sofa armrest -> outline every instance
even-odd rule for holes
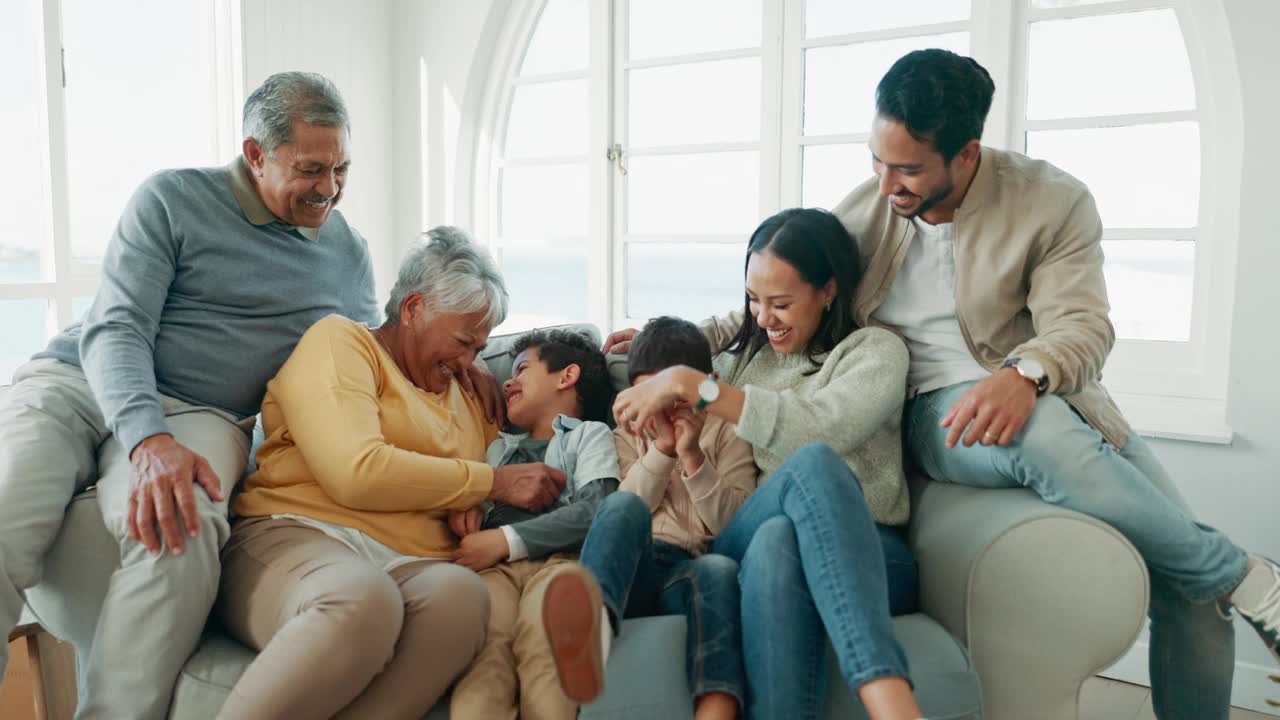
[[[929,481],[915,481],[913,517],[909,538],[919,564],[922,609],[967,645],[981,679],[987,720],[1010,720],[1028,718],[1076,720],[1079,689],[1085,680],[1116,661],[1133,644],[1143,624],[1148,602],[1148,580],[1145,565],[1135,548],[1112,527],[1087,516],[1047,504],[1028,489],[986,490]]]

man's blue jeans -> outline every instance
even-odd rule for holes
[[[814,719],[822,716],[827,682],[826,647],[829,638],[845,682],[855,693],[865,682],[884,677],[908,678],[907,660],[894,632],[890,611],[909,612],[915,608],[918,584],[914,559],[897,529],[877,526],[868,508],[860,484],[845,462],[826,445],[812,444],[796,452],[752,494],[725,530],[713,541],[711,550],[740,563],[744,659],[749,687],[747,717]]]
[[[695,699],[711,691],[731,694],[744,708],[745,680],[742,659],[739,606],[738,563],[724,556],[712,554],[695,557],[681,547],[653,540],[651,511],[645,501],[634,493],[616,492],[608,496],[598,508],[580,555],[580,562],[599,580],[605,605],[617,630],[623,618],[663,614],[683,614],[687,622],[687,665],[689,686]]]
[[[932,479],[990,488],[1027,487],[1036,491],[1044,500],[1096,518],[1113,526],[1134,544],[1148,565],[1151,577],[1151,629],[1150,666],[1155,714],[1162,720],[1225,720],[1228,716],[1234,661],[1234,634],[1229,620],[1224,618],[1215,602],[1240,584],[1247,571],[1247,554],[1217,530],[1197,523],[1169,477],[1146,443],[1134,433],[1122,450],[1117,450],[1060,398],[1049,394],[1038,399],[1030,420],[1010,446],[944,447],[948,429],[939,426],[947,411],[973,383],[963,383],[919,395],[908,402],[904,416],[908,454]]]

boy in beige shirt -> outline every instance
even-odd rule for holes
[[[698,718],[734,718],[744,701],[745,677],[741,654],[740,603],[737,563],[727,557],[706,553],[710,541],[731,519],[756,486],[757,472],[750,445],[736,436],[734,425],[686,406],[668,414],[659,414],[640,437],[618,428],[614,434],[622,478],[619,491],[602,502],[583,546],[579,566],[556,577],[550,582],[542,616],[566,695],[582,702],[595,698],[603,688],[603,658],[607,656],[609,639],[626,617],[662,614],[685,614],[688,625],[687,669]],[[696,325],[674,317],[652,319],[634,340],[628,358],[628,374],[633,385],[670,366],[683,365],[713,373],[708,339]],[[612,633],[598,630],[607,623]]]

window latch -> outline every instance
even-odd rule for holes
[[[615,143],[607,149],[607,160],[615,164],[622,175],[626,176],[628,171],[624,161],[624,151],[620,144]]]

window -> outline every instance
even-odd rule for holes
[[[0,176],[0,326],[4,327],[6,343],[0,351],[0,382],[8,382],[13,370],[47,342],[53,333],[83,316],[96,289],[105,248],[117,220],[131,193],[148,174],[164,167],[216,165],[226,162],[238,151],[233,83],[235,6],[232,0],[202,0],[184,3],[148,0],[124,4],[77,0],[19,0],[0,10],[0,59],[7,71],[0,75],[0,136],[26,140],[11,143],[8,172]]]
[[[528,53],[500,65],[489,111],[497,149],[481,149],[476,161],[490,166],[490,184],[476,193],[477,214],[502,217],[501,233],[486,232],[504,256],[518,243],[520,250],[503,268],[516,268],[514,309],[534,308],[526,323],[591,320],[607,331],[668,312],[696,319],[742,304],[743,248],[750,232],[763,217],[787,206],[832,207],[873,172],[867,147],[876,84],[894,60],[915,48],[942,47],[974,56],[992,73],[997,89],[983,142],[1049,160],[1091,186],[1104,222],[1105,266],[1119,341],[1106,369],[1108,385],[1125,405],[1135,395],[1223,400],[1235,235],[1231,188],[1238,187],[1239,97],[1222,10],[1183,0],[924,0],[912,3],[854,3],[847,0],[618,0],[596,3],[550,0],[508,20],[511,37],[531,37]],[[549,60],[544,43],[574,62]]]

